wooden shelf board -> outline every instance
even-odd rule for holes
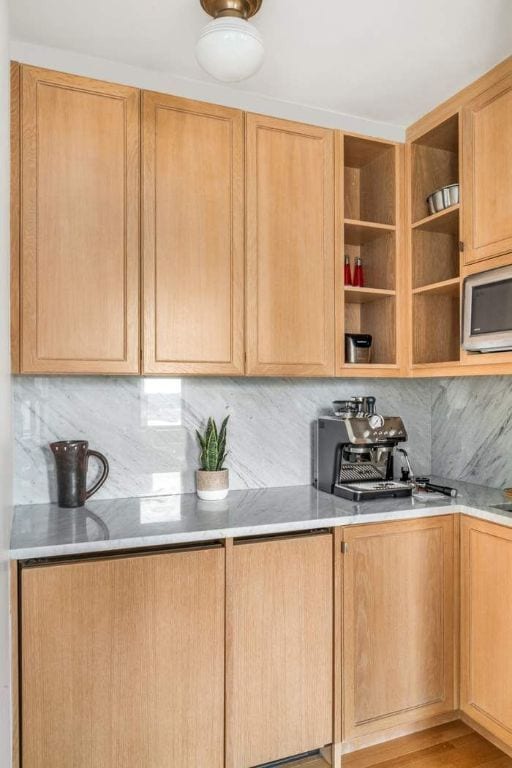
[[[377,368],[388,369],[392,369],[399,370],[399,365],[395,363],[381,363],[377,362],[375,363],[362,363],[358,364],[350,363],[345,363],[341,366],[342,369],[355,370],[361,371],[365,369],[372,369]]]
[[[412,226],[413,230],[427,231],[458,236],[459,232],[459,213],[460,205],[456,204],[437,213],[428,216],[416,222]]]
[[[395,232],[396,228],[394,225],[382,224],[380,223],[349,219],[344,219],[345,233],[345,243],[351,245],[360,245],[387,234]]]
[[[417,362],[412,364],[411,368],[415,370],[417,369],[446,368],[454,366],[461,366],[461,359],[452,359],[454,360],[431,362],[427,363],[423,362]]]
[[[459,295],[460,291],[460,278],[456,277],[451,279],[419,287],[413,290],[413,294],[429,294],[431,295],[438,294],[450,295],[455,297]]]
[[[357,304],[370,302],[396,295],[394,290],[379,289],[363,287],[349,286],[345,286],[344,290],[346,303],[355,303]]]

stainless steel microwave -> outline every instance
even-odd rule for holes
[[[512,265],[469,276],[464,280],[463,314],[463,348],[470,351],[487,352],[512,350]]]

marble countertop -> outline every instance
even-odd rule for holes
[[[512,527],[512,514],[492,507],[508,500],[501,491],[483,486],[432,477],[433,481],[457,487],[459,495],[454,499],[419,501],[414,498],[393,498],[355,503],[316,490],[310,486],[295,486],[230,492],[228,498],[221,502],[202,502],[194,494],[92,501],[82,508],[73,510],[59,509],[56,504],[19,506],[14,509],[10,550],[11,559],[21,560],[215,540],[233,537],[250,536],[355,524],[405,519],[461,512]]]

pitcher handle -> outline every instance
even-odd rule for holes
[[[101,462],[103,466],[103,470],[102,474],[95,484],[86,492],[86,499],[90,498],[94,493],[96,493],[106,480],[109,474],[109,464],[107,459],[104,455],[97,451],[93,450],[87,450],[87,457],[93,456]]]

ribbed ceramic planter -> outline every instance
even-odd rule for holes
[[[229,471],[225,469],[218,471],[212,471],[196,470],[196,476],[197,494],[200,499],[207,501],[212,501],[225,499],[229,490]]]

